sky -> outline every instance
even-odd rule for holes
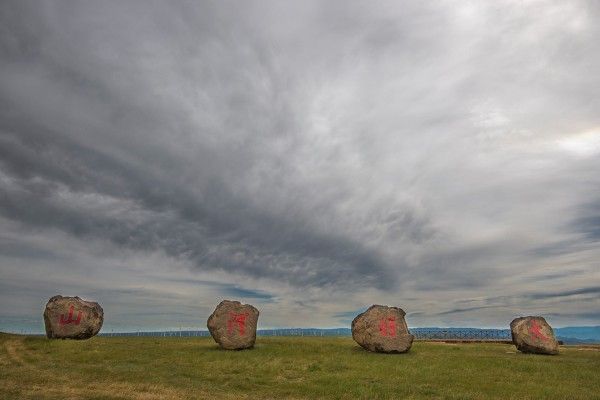
[[[506,327],[515,316],[544,315],[553,326],[600,325],[600,5],[597,1],[273,1],[6,1],[0,3],[0,331],[43,332],[42,308],[53,294],[74,295],[99,302],[105,311],[104,331],[205,329],[207,317],[222,299],[237,299],[260,309],[259,327],[348,327],[354,316],[374,303],[403,307],[409,326]]]

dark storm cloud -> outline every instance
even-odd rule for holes
[[[235,175],[261,161],[251,142],[216,152],[199,144],[194,149],[192,166],[151,140],[157,135],[172,134],[174,141],[191,134],[185,120],[190,118],[173,107],[156,111],[122,99],[115,88],[120,81],[111,82],[112,71],[94,64],[93,54],[83,51],[76,56],[90,55],[91,70],[75,70],[73,65],[58,65],[54,55],[46,54],[42,48],[46,40],[56,45],[70,57],[73,49],[53,41],[66,33],[54,26],[48,28],[57,38],[46,39],[41,35],[45,27],[56,11],[5,5],[5,15],[39,22],[39,27],[11,24],[5,46],[8,69],[24,63],[40,65],[44,74],[54,77],[59,83],[58,91],[67,90],[69,98],[59,113],[76,120],[80,114],[98,114],[107,119],[90,126],[63,126],[33,115],[41,110],[19,108],[9,94],[3,96],[1,159],[10,187],[3,186],[0,210],[4,216],[36,227],[57,228],[78,236],[107,239],[119,245],[139,249],[162,249],[169,255],[192,259],[201,270],[215,268],[259,277],[264,276],[299,284],[326,285],[334,279],[341,282],[388,287],[394,282],[388,267],[377,254],[343,235],[313,231],[303,220],[303,214],[274,215],[267,210],[259,209],[233,192],[226,182],[231,175]],[[247,129],[267,141],[276,132],[261,132],[255,122],[256,114],[267,111],[274,116],[273,129],[281,129],[280,136],[295,128],[284,117],[264,109],[250,94],[243,77],[232,75],[224,94],[212,93],[225,101],[228,129]],[[125,201],[135,205],[144,216],[138,218],[70,207],[69,199],[55,197],[59,190],[75,195],[88,194],[114,197],[116,202]],[[109,150],[100,151],[85,140],[87,133],[79,130],[89,128],[89,134],[104,136]],[[111,147],[118,148],[124,144],[130,152],[125,158],[110,152]],[[287,111],[284,98],[274,111]],[[196,33],[215,33],[210,25]],[[182,173],[196,175],[187,181],[181,178]],[[85,96],[84,105],[76,104],[78,96]],[[165,126],[180,118],[181,126]],[[132,142],[120,140],[132,136]],[[258,60],[260,68],[267,61]],[[28,79],[26,74],[15,79]],[[234,260],[232,252],[239,254]],[[71,9],[67,14],[78,13]],[[182,17],[177,9],[175,15]]]
[[[433,2],[200,2],[52,2],[6,1],[0,5],[0,180],[1,266],[15,293],[28,279],[33,283],[43,268],[55,268],[67,280],[70,269],[91,274],[103,268],[115,275],[79,288],[94,296],[113,292],[118,299],[137,298],[134,309],[160,293],[171,301],[215,289],[201,301],[207,310],[214,296],[242,297],[282,305],[276,326],[307,309],[305,318],[347,318],[346,312],[372,303],[405,302],[415,308],[414,318],[475,313],[481,308],[512,306],[511,295],[538,304],[560,300],[591,286],[597,277],[598,204],[600,138],[598,110],[598,5],[594,2]],[[141,271],[127,266],[140,263],[148,270],[144,287],[122,282],[136,282]],[[554,285],[540,295],[533,284]],[[197,281],[177,269],[189,266]],[[480,299],[465,305],[463,298]]]
[[[57,228],[78,236],[109,239],[118,245],[139,249],[160,249],[173,256],[189,258],[197,262],[199,268],[217,268],[258,276],[266,276],[302,284],[325,285],[335,278],[355,285],[360,281],[381,287],[394,283],[381,261],[358,244],[343,238],[310,232],[291,221],[280,220],[250,208],[231,194],[216,180],[209,183],[199,199],[181,187],[175,186],[170,180],[157,178],[128,167],[109,157],[70,143],[63,143],[57,138],[51,143],[36,135],[28,136],[26,131],[19,136],[4,135],[2,143],[2,163],[6,171],[11,171],[11,187],[5,188],[0,199],[0,211],[5,217],[17,220],[34,227]],[[145,218],[128,220],[127,216],[71,207],[67,199],[52,197],[60,190],[62,184],[69,192],[84,191],[130,201],[152,215]],[[211,250],[211,246],[218,246],[224,243],[228,246],[225,252],[234,251],[243,255],[241,259],[234,260],[229,254]],[[292,266],[298,268],[296,274],[289,271]]]

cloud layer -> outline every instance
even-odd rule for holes
[[[546,314],[557,324],[598,323],[600,272],[600,118],[597,92],[600,85],[599,6],[593,1],[469,2],[430,3],[304,2],[292,5],[279,2],[162,3],[156,2],[77,3],[12,1],[0,5],[0,273],[0,329],[39,328],[38,313],[47,298],[61,291],[96,298],[107,308],[107,329],[158,328],[199,325],[222,296],[261,303],[263,326],[337,326],[347,323],[347,314],[375,302],[404,306],[411,325],[443,325],[504,326],[513,316],[530,313]]]

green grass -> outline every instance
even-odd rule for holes
[[[210,338],[118,338],[96,337],[86,341],[68,341],[0,334],[0,399],[215,399],[403,399],[600,399],[600,348],[562,347],[559,356],[526,355],[516,352],[512,345],[498,344],[449,344],[416,342],[409,353],[392,355],[370,353],[361,349],[349,338],[258,338],[256,348],[244,351],[221,351]]]

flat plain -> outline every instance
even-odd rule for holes
[[[562,346],[560,356],[550,356],[520,354],[512,345],[491,343],[466,343],[456,344],[415,342],[409,353],[392,355],[368,353],[346,337],[258,337],[255,349],[242,351],[221,351],[210,338],[98,337],[85,341],[50,340],[40,337],[0,334],[0,399],[7,399],[575,399],[600,399],[600,346]]]

